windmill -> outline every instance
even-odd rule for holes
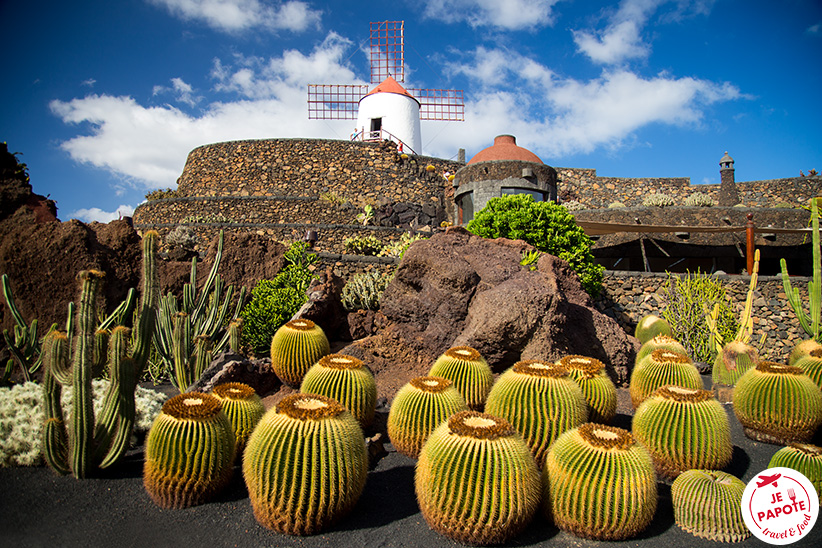
[[[404,88],[401,84],[404,80],[404,21],[384,21],[370,23],[370,83],[379,85],[370,90],[368,85],[312,84],[308,86],[308,103],[309,119],[357,119],[356,126],[350,139],[358,141],[376,141],[391,140],[397,143],[400,150],[413,154],[421,154],[420,120],[464,121],[464,106],[462,90]]]

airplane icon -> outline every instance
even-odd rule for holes
[[[778,473],[770,476],[766,475],[762,475],[758,477],[758,480],[762,480],[757,482],[757,489],[768,485],[772,483],[776,488],[777,486],[776,480],[782,476]]]

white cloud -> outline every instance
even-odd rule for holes
[[[193,106],[204,98],[201,96],[195,96],[193,87],[180,78],[176,77],[171,79],[171,87],[157,85],[153,86],[152,95],[156,96],[168,93],[175,93],[177,101],[188,105]]]
[[[106,223],[128,216],[132,216],[135,208],[128,205],[120,205],[114,212],[107,212],[97,208],[79,209],[71,214],[71,218],[80,220],[87,223],[96,222]]]
[[[450,23],[466,21],[473,27],[495,27],[507,30],[514,30],[533,29],[553,24],[552,8],[560,0],[426,0],[424,15],[428,17]]]
[[[671,0],[623,0],[616,11],[609,16],[607,26],[602,31],[572,30],[573,38],[578,49],[596,63],[608,65],[619,64],[631,59],[641,59],[649,56],[652,47],[643,40],[642,32],[651,17],[664,6],[671,3]],[[660,22],[677,22],[689,16],[709,14],[715,0],[677,0],[670,10],[659,15]]]
[[[822,24],[818,23],[807,28],[806,31],[807,34],[818,35],[822,34]]]
[[[217,60],[213,73],[219,91],[240,97],[233,101],[211,103],[195,116],[168,105],[148,107],[127,96],[92,95],[67,101],[53,101],[50,105],[52,112],[67,124],[87,124],[91,131],[63,142],[61,146],[76,161],[104,169],[126,179],[127,184],[144,189],[172,187],[182,171],[187,154],[197,146],[220,141],[280,137],[305,137],[346,138],[354,122],[307,121],[306,97],[308,83],[356,83],[353,72],[343,64],[344,40],[333,33],[309,55],[294,51],[285,51],[282,56],[265,61],[257,58],[238,58],[235,65],[227,66]],[[187,89],[179,79],[177,89]]]
[[[151,3],[164,7],[173,15],[187,21],[200,21],[219,31],[233,33],[258,28],[276,32],[282,30],[299,32],[318,25],[321,17],[321,11],[313,10],[304,2],[293,0],[282,2],[273,2],[265,0],[147,0]]]
[[[93,87],[96,82],[96,80],[92,78],[88,78],[90,79],[84,80],[85,81],[81,82],[81,85],[89,87]]]

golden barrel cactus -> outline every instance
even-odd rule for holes
[[[428,373],[429,376],[438,376],[451,380],[456,388],[461,394],[470,408],[476,410],[482,408],[493,383],[493,374],[489,365],[476,349],[465,346],[457,346],[450,349],[437,358]]]
[[[330,353],[330,344],[323,330],[311,320],[303,319],[296,319],[288,322],[279,328],[272,339],[271,350],[271,366],[277,376],[285,383],[293,387],[299,387],[306,372],[321,358]]]
[[[660,317],[653,314],[648,314],[640,319],[636,326],[634,335],[642,345],[658,335],[671,336],[671,328],[667,321]]]
[[[260,398],[252,387],[246,384],[237,382],[230,382],[216,385],[211,393],[221,401],[223,409],[233,427],[238,455],[241,455],[247,441],[259,421],[265,413],[265,408]]]
[[[438,425],[455,413],[468,409],[464,399],[450,380],[439,377],[424,376],[413,379],[399,390],[392,401],[387,422],[387,433],[396,450],[409,457],[416,459],[428,437]]]
[[[375,413],[377,390],[375,379],[369,368],[360,360],[354,357],[341,354],[330,354],[322,358],[306,372],[300,389],[301,393],[322,395],[334,399],[347,408],[360,423],[362,428],[368,428],[373,421]]]
[[[681,474],[672,484],[671,494],[675,520],[679,527],[695,536],[718,542],[738,542],[752,536],[744,522],[741,509],[743,494],[746,486],[741,480],[725,472],[712,470],[690,470]]]
[[[558,364],[537,360],[525,360],[517,363],[502,374],[492,388],[487,400],[485,408],[486,412],[506,419],[523,437],[531,449],[538,465],[541,469],[549,446],[559,435],[586,422],[588,415],[588,408],[581,389],[571,378],[565,368]]]
[[[756,366],[759,361],[758,353],[754,347],[741,341],[731,341],[722,347],[722,351],[718,352],[712,368],[712,380],[714,384],[721,384],[733,386],[742,375],[750,369]]]
[[[662,349],[669,350],[685,354],[687,355],[687,351],[681,343],[669,335],[657,335],[648,341],[642,344],[635,358],[635,365],[640,363],[644,358],[656,350]]]
[[[715,399],[710,391],[684,388],[677,386],[665,386],[658,389],[639,406],[633,418],[632,431],[636,439],[649,450],[654,461],[657,472],[668,479],[673,479],[686,470],[695,469],[721,469],[730,463],[733,451],[728,417],[722,405]]]
[[[665,349],[659,349],[653,351],[636,365],[632,372],[629,385],[629,391],[633,407],[636,408],[659,387],[670,385],[676,385],[684,388],[703,389],[703,383],[699,372],[687,354]]]
[[[822,348],[812,349],[807,355],[801,357],[794,362],[793,365],[800,368],[809,377],[822,389]]]
[[[562,358],[557,362],[567,370],[569,375],[580,387],[589,409],[589,421],[607,424],[611,422],[616,414],[617,402],[617,391],[614,384],[605,372],[605,366],[601,361],[594,358],[577,355],[570,355]]]
[[[235,457],[235,443],[233,429],[219,399],[209,394],[193,392],[180,394],[168,400],[153,423],[146,440],[143,478],[145,489],[156,504],[166,508],[184,508],[208,502],[227,485],[232,476]]]
[[[819,497],[822,498],[822,448],[815,445],[803,443],[792,443],[792,444],[779,450],[774,454],[769,463],[768,468],[779,467],[784,467],[799,471],[809,479],[814,486]]]
[[[260,524],[279,533],[294,535],[311,535],[327,528],[350,511],[361,496],[366,481],[368,462],[362,430],[353,415],[337,401],[323,396],[298,393],[287,397],[264,415],[248,442],[243,459],[243,473],[255,517]]]
[[[500,544],[512,538],[527,526],[538,508],[540,495],[540,478],[538,469],[529,449],[515,429],[504,419],[488,414],[471,411],[464,411],[455,414],[436,428],[423,447],[416,469],[415,488],[418,502],[424,518],[431,528],[456,541],[472,545]]]

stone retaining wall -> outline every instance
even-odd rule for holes
[[[757,344],[764,332],[766,339],[761,358],[786,363],[791,349],[798,341],[807,338],[787,300],[781,276],[761,276],[759,280],[753,304],[754,331],[752,341]],[[607,271],[604,278],[602,295],[596,301],[596,308],[617,320],[626,332],[633,335],[637,321],[647,314],[653,313],[662,316],[664,306],[659,291],[669,275],[656,273],[641,273],[618,271]],[[744,305],[751,277],[734,275],[718,275],[716,279],[721,280],[739,312]],[[808,303],[807,277],[791,277],[792,286],[799,289],[802,302]]]

